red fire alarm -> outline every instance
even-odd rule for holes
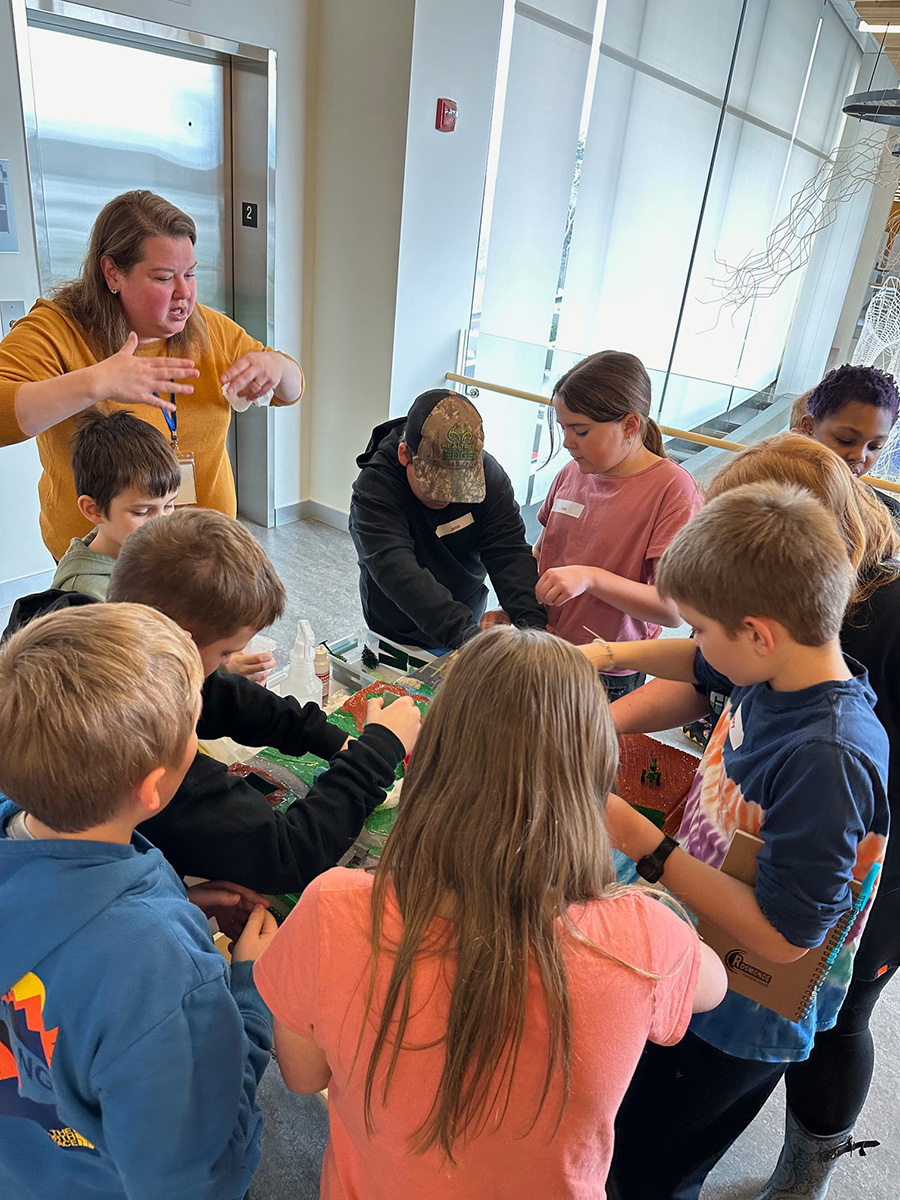
[[[435,128],[441,132],[454,132],[458,108],[456,101],[446,98],[438,98],[435,124]]]

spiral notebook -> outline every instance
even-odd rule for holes
[[[802,1020],[807,1014],[817,991],[832,965],[856,918],[865,907],[872,893],[879,869],[875,864],[862,884],[851,879],[852,906],[831,929],[820,946],[809,950],[793,963],[773,963],[756,953],[739,947],[732,935],[706,919],[698,921],[698,933],[716,952],[726,966],[729,988],[795,1022]],[[752,887],[757,873],[757,856],[763,843],[761,839],[742,831],[736,831],[720,870]]]

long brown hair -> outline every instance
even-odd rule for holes
[[[145,238],[163,237],[177,240],[187,238],[196,246],[196,226],[191,218],[162,197],[147,190],[136,190],[119,195],[106,204],[95,220],[79,276],[53,290],[52,299],[81,325],[95,342],[102,358],[116,353],[127,339],[130,329],[123,312],[120,298],[110,292],[101,267],[101,258],[105,255],[111,258],[123,273],[128,274],[142,259]],[[208,338],[205,321],[196,306],[183,330],[171,338],[171,354],[176,357],[207,348]]]
[[[637,413],[641,420],[641,435],[644,446],[652,453],[663,458],[667,457],[659,427],[650,416],[651,384],[646,370],[640,360],[630,353],[606,350],[589,356],[577,364],[558,380],[553,390],[552,399],[560,398],[571,412],[585,415],[597,423],[619,421],[631,413]]]
[[[885,507],[874,495],[870,487],[855,477],[844,462],[830,448],[802,434],[784,433],[764,440],[741,451],[715,475],[707,490],[707,498],[711,499],[737,486],[767,480],[798,484],[812,492],[832,514],[843,537],[851,563],[857,574],[857,580],[848,611],[849,615],[880,587],[896,578],[900,570],[900,535]]]
[[[483,633],[465,646],[433,703],[409,765],[398,820],[376,871],[372,902],[373,949],[367,1012],[379,1023],[365,1081],[366,1128],[373,1130],[371,1109],[379,1060],[389,1045],[390,1057],[379,1098],[384,1103],[404,1043],[416,956],[424,950],[454,955],[455,963],[442,1073],[430,1111],[412,1143],[417,1152],[437,1146],[452,1161],[456,1139],[479,1134],[492,1112],[508,1104],[525,1025],[530,963],[537,968],[547,1013],[548,1049],[543,1085],[533,1119],[537,1121],[557,1071],[562,1073],[561,1119],[570,1083],[571,1031],[569,994],[561,944],[569,906],[604,896],[616,887],[603,814],[618,762],[616,737],[597,675],[584,656],[561,639],[537,630],[506,628]],[[385,904],[392,890],[404,924],[398,944],[389,946],[393,965],[384,998],[375,1006],[374,989],[378,954],[389,950],[382,942]],[[444,942],[436,947],[433,923],[436,916],[450,917]]]

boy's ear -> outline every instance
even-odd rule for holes
[[[751,643],[756,651],[764,656],[770,654],[776,645],[776,630],[775,623],[767,619],[747,616],[744,620],[744,628],[750,635]]]
[[[406,466],[410,465],[411,457],[407,444],[401,441],[398,446],[398,459],[402,466],[406,467]]]
[[[101,524],[105,519],[105,515],[101,511],[93,498],[86,495],[80,495],[77,500],[78,507],[82,515],[90,522],[95,525]]]
[[[159,790],[160,785],[167,772],[165,766],[158,766],[133,787],[132,795],[146,811],[148,817],[153,815],[159,811],[164,803]]]
[[[808,436],[814,436],[814,429],[815,423],[813,417],[808,413],[801,416],[799,423],[800,432]]]

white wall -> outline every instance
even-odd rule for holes
[[[351,484],[356,475],[355,456],[365,448],[371,428],[388,416],[401,216],[415,0],[379,0],[379,4],[362,4],[355,0],[314,0],[309,32],[311,70],[317,71],[317,80],[310,79],[318,115],[311,123],[309,154],[311,196],[304,253],[309,284],[307,309],[308,333],[304,351],[309,380],[309,495],[337,515],[348,511]]]
[[[275,342],[282,349],[300,358],[303,316],[302,263],[304,173],[304,104],[307,58],[307,0],[269,0],[264,4],[249,5],[242,0],[192,0],[190,6],[168,0],[91,0],[92,7],[277,50],[276,251]],[[31,219],[21,102],[14,49],[11,0],[0,0],[0,157],[10,158],[21,249],[17,256],[0,255],[0,299],[24,299],[28,309],[38,295],[38,280]],[[38,534],[37,480],[39,471],[34,443],[0,450],[0,505],[5,513],[16,512],[16,524],[9,523],[0,542],[0,580],[19,578],[53,565]],[[275,507],[290,506],[301,499],[301,411],[299,407],[276,412]]]
[[[476,262],[503,0],[457,0],[452,6],[440,0],[417,0],[414,32],[390,403],[391,416],[405,413],[418,393],[444,385],[444,372],[455,369],[459,332],[468,327]],[[437,97],[456,99],[460,111],[454,133],[440,133],[434,128]]]

